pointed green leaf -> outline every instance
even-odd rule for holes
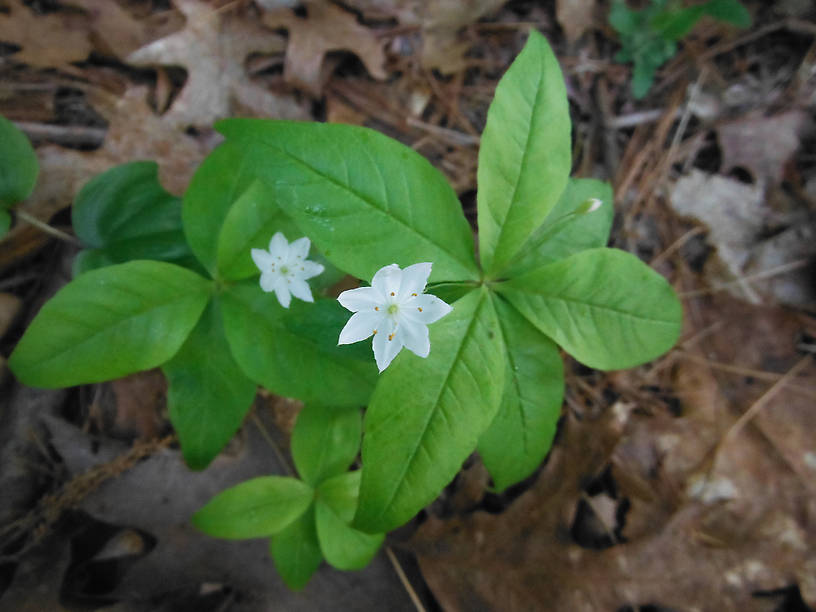
[[[298,472],[306,483],[316,485],[325,479],[345,472],[357,456],[360,445],[362,429],[359,408],[341,409],[314,404],[306,404],[298,415],[291,439],[291,451]]]
[[[747,9],[737,0],[711,0],[704,5],[707,14],[714,18],[730,23],[738,27],[746,28],[751,26],[752,21],[751,16]]]
[[[193,272],[171,264],[153,261],[136,261],[91,271],[74,279],[45,304],[29,327],[9,360],[9,366],[21,382],[34,387],[55,388],[110,380],[161,365],[175,354],[196,324],[209,299],[212,284]]]
[[[474,259],[472,232],[462,212],[460,202],[442,174],[415,151],[373,130],[350,125],[231,119],[219,123],[217,127],[233,145],[240,146],[245,156],[245,166],[274,189],[277,204],[289,214],[331,262],[358,278],[370,279],[384,265],[397,263],[403,266],[424,261],[434,262],[431,279],[435,281],[476,279],[480,276]]]
[[[217,261],[220,278],[238,280],[259,274],[259,270],[252,260],[250,253],[252,248],[267,249],[271,238],[278,231],[284,233],[290,242],[303,235],[291,219],[280,208],[274,201],[274,192],[264,182],[256,180],[234,203],[226,216],[219,237],[217,251]]]
[[[211,301],[198,323],[176,355],[162,367],[168,381],[167,402],[171,421],[178,435],[185,461],[193,469],[203,469],[209,464],[238,430],[255,396],[256,384],[248,379],[232,357],[224,332],[218,299]]]
[[[350,314],[335,300],[317,300],[313,305],[294,299],[289,309],[282,308],[273,293],[263,293],[255,281],[247,281],[229,287],[222,297],[225,331],[234,357],[246,374],[259,384],[280,395],[299,398],[304,401],[335,406],[360,406],[366,404],[376,380],[376,367],[369,348],[363,345],[337,346],[339,334]]]
[[[550,449],[560,414],[564,390],[563,362],[555,344],[529,323],[514,308],[499,298],[496,305],[507,357],[504,393],[500,407],[492,423],[479,440],[478,450],[497,490],[501,491],[527,477],[535,471]]]
[[[100,266],[140,259],[160,260],[198,269],[183,232],[181,218],[181,200],[167,192],[158,181],[158,165],[154,162],[132,162],[115,167],[93,178],[80,191],[72,208],[72,221],[75,232],[86,247],[95,254],[91,257],[84,257],[74,265],[81,273]]]
[[[328,562],[335,568],[343,570],[358,570],[366,566],[374,556],[384,540],[385,534],[371,534],[362,532],[353,528],[349,524],[354,516],[357,505],[360,482],[360,472],[356,471],[340,475],[323,482],[318,489],[316,508],[316,521],[318,537],[323,554]]]
[[[182,213],[184,231],[188,242],[193,252],[206,269],[215,277],[217,269],[218,243],[222,226],[232,206],[253,183],[256,179],[256,170],[249,165],[243,151],[229,142],[220,145],[204,160],[195,173],[183,198]]]
[[[10,121],[0,115],[0,209],[8,208],[20,202],[29,196],[34,189],[39,171],[39,165],[37,157],[26,135],[21,131]]]
[[[403,524],[434,498],[453,478],[492,420],[500,404],[505,368],[502,340],[492,299],[484,287],[454,303],[452,312],[430,327],[430,356],[423,359],[403,350],[381,377],[369,404],[364,423],[362,486],[355,526],[368,532],[384,532]]]
[[[194,515],[192,519],[193,525],[210,536],[228,539],[243,539],[270,536],[278,533],[291,524],[307,510],[314,497],[313,489],[301,481],[291,477],[273,476],[265,476],[248,480],[219,493]]]
[[[489,110],[479,152],[477,201],[479,230],[479,250],[483,269],[489,275],[504,266],[533,231],[541,224],[558,201],[568,179],[571,163],[570,119],[565,84],[558,62],[545,38],[533,29],[525,46],[501,80]]]
[[[682,320],[682,308],[672,287],[663,277],[630,254],[619,250],[601,248],[586,250],[498,285],[497,289],[534,325],[582,363],[594,368],[605,370],[630,368],[655,358],[671,348],[679,336]]]
[[[314,504],[292,523],[270,539],[270,554],[274,560],[277,569],[287,586],[294,590],[301,590],[308,582],[323,560],[316,529]]]
[[[613,195],[611,184],[591,179],[570,179],[558,203],[542,226],[534,232],[510,264],[502,276],[513,277],[587,249],[606,246],[614,215]],[[590,199],[599,199],[602,203],[599,209],[581,214],[580,209]]]

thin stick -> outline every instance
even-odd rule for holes
[[[29,122],[14,122],[16,126],[33,140],[46,140],[67,145],[101,146],[104,141],[107,132],[106,128],[86,126],[66,126]]]
[[[661,253],[656,256],[649,264],[649,266],[654,268],[656,267],[680,248],[689,240],[694,237],[705,231],[703,227],[697,227],[685,233]]]
[[[684,299],[716,293],[733,286],[739,285],[746,282],[751,282],[790,272],[808,265],[808,260],[802,259],[775,267],[752,275],[741,277],[713,288],[696,290],[680,293],[679,298]]]
[[[720,448],[737,435],[747,423],[751,421],[768,402],[774,397],[807,365],[813,360],[810,355],[804,357],[798,362],[745,411],[740,417],[729,429],[723,437],[719,445]]]
[[[255,411],[251,411],[251,419],[270,446],[281,464],[285,469],[290,477],[296,475],[279,446],[267,430]]]
[[[18,208],[14,210],[14,213],[17,218],[37,228],[46,233],[70,244],[81,247],[82,243],[75,237],[51,226],[43,222],[22,210]]]
[[[387,555],[394,568],[397,575],[408,594],[417,611],[418,612],[427,612],[404,572],[398,560],[394,554],[390,546],[386,546],[385,549]]]

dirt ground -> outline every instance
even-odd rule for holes
[[[230,611],[313,610],[580,611],[816,611],[816,130],[816,8],[810,0],[746,1],[754,25],[743,30],[704,18],[684,40],[642,100],[631,94],[632,66],[614,61],[620,40],[608,22],[608,0],[344,0],[339,2],[268,0],[0,0],[0,111],[35,142],[41,179],[0,246],[0,611]],[[166,414],[164,377],[154,371],[95,386],[45,392],[17,384],[4,362],[44,301],[69,280],[77,245],[70,227],[70,202],[87,179],[115,165],[141,159],[156,160],[164,187],[180,196],[199,162],[219,142],[212,121],[229,116],[296,118],[367,125],[398,139],[427,157],[451,180],[474,224],[478,138],[496,83],[521,48],[531,27],[545,34],[555,50],[566,78],[573,122],[574,175],[609,180],[615,188],[614,246],[634,253],[670,280],[684,303],[684,331],[675,349],[656,361],[629,371],[602,373],[567,359],[566,397],[555,445],[537,474],[500,495],[490,492],[488,474],[475,454],[436,502],[394,534],[368,569],[350,574],[323,566],[302,593],[292,593],[278,578],[263,541],[228,542],[207,538],[190,527],[188,517],[219,490],[252,476],[284,471],[297,403],[260,392],[240,434],[206,471],[193,473],[184,466]]]

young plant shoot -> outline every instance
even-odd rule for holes
[[[681,327],[682,309],[669,282],[630,253],[606,247],[613,215],[611,187],[597,180],[571,179],[570,120],[565,86],[559,65],[545,38],[535,31],[498,85],[480,144],[477,199],[479,252],[457,196],[442,174],[417,152],[374,130],[349,125],[242,119],[225,120],[215,126],[227,138],[201,165],[181,202],[157,190],[153,168],[125,166],[99,178],[81,194],[73,215],[77,234],[100,254],[41,310],[10,357],[10,367],[23,383],[46,388],[88,384],[160,366],[167,377],[169,410],[186,461],[194,470],[206,467],[239,428],[258,387],[305,402],[291,442],[298,477],[271,475],[247,481],[219,494],[194,517],[196,527],[217,538],[270,538],[270,551],[287,585],[302,588],[324,558],[337,569],[359,569],[372,558],[387,532],[408,521],[439,494],[477,449],[499,491],[531,475],[550,449],[565,390],[559,346],[587,366],[604,370],[633,367],[658,357],[675,343]],[[121,217],[116,201],[132,207],[143,231],[128,240]],[[328,298],[325,289],[347,275],[371,283]],[[151,250],[142,237],[169,237],[163,249]],[[160,205],[138,200],[139,184]],[[362,428],[361,469],[348,472],[358,455]],[[175,230],[162,235],[153,217]],[[361,341],[372,336],[373,354]]]

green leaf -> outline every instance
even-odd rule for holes
[[[384,540],[385,535],[364,533],[348,525],[354,516],[357,505],[360,482],[360,472],[356,471],[337,476],[322,483],[318,490],[316,506],[316,521],[318,537],[323,554],[328,562],[335,568],[343,570],[358,570],[366,566],[374,556]]]
[[[72,275],[75,277],[86,272],[108,266],[115,265],[120,262],[115,261],[105,250],[97,249],[83,249],[76,254],[72,263]]]
[[[256,390],[256,384],[246,377],[233,358],[224,334],[218,299],[211,301],[198,323],[176,355],[162,367],[168,381],[167,401],[171,421],[178,435],[185,461],[193,469],[204,469],[238,430],[252,403]]]
[[[505,367],[502,340],[491,295],[483,288],[467,295],[455,303],[452,312],[430,327],[431,352],[428,358],[423,359],[403,350],[381,377],[367,410],[364,424],[362,486],[355,526],[368,532],[384,532],[403,524],[434,498],[455,475],[495,416],[502,395]]]
[[[513,277],[587,249],[606,246],[614,215],[613,193],[610,184],[592,179],[570,179],[559,201],[546,221],[526,242],[503,275]],[[587,201],[593,199],[601,200],[602,204],[597,210],[581,214],[580,209]]]
[[[7,233],[11,225],[12,220],[10,214],[5,210],[0,210],[0,237]]]
[[[670,349],[679,337],[682,320],[682,308],[672,288],[665,279],[634,256],[621,250],[600,248],[587,250],[520,276],[497,286],[498,290],[534,325],[582,363],[601,370],[624,369],[649,361]]]
[[[39,171],[39,165],[37,157],[26,135],[21,131],[10,121],[0,115],[0,209],[8,208],[20,202],[29,196],[34,189]]]
[[[662,12],[651,19],[649,25],[656,35],[665,40],[678,41],[687,35],[705,13],[705,8],[701,5],[694,6],[672,10]]]
[[[133,162],[115,167],[95,177],[86,184],[78,195],[72,209],[72,222],[76,234],[93,255],[84,257],[75,263],[75,270],[82,272],[105,265],[139,259],[161,260],[189,267],[197,267],[183,232],[181,217],[181,200],[164,190],[158,179],[158,165],[153,162]]]
[[[222,302],[226,335],[236,361],[251,379],[280,395],[299,398],[304,401],[335,406],[360,406],[366,403],[376,381],[376,367],[369,347],[361,344],[341,347],[337,345],[339,334],[350,314],[335,300],[317,300],[313,305],[294,299],[289,309],[282,308],[273,293],[263,293],[255,281],[247,281],[230,287],[223,295]]]
[[[193,252],[208,271],[214,276],[217,272],[218,244],[222,226],[232,206],[255,181],[257,172],[247,164],[247,158],[241,148],[228,142],[223,143],[213,150],[197,169],[183,198],[182,213],[184,231],[188,242]]]
[[[560,414],[564,390],[563,362],[556,345],[528,322],[513,308],[502,299],[497,299],[496,306],[507,356],[504,392],[499,410],[491,424],[479,440],[478,450],[497,490],[501,491],[529,476],[541,463],[551,446]]]
[[[357,456],[360,445],[362,429],[359,409],[338,409],[315,404],[307,404],[298,415],[291,440],[291,450],[298,472],[305,482],[315,486],[325,479],[345,472]]]
[[[255,181],[234,203],[225,218],[218,242],[217,253],[217,262],[220,278],[232,280],[239,280],[259,274],[259,270],[252,260],[250,253],[252,248],[267,249],[271,238],[277,231],[281,231],[290,242],[302,236],[302,232],[274,201],[274,192],[262,181]]]
[[[477,201],[479,230],[479,248],[482,266],[488,275],[499,269],[509,260],[528,237],[544,220],[557,202],[567,182],[571,164],[570,118],[565,84],[558,62],[545,38],[533,29],[524,48],[500,81],[488,114],[479,152]]]
[[[161,365],[176,353],[196,324],[209,299],[211,283],[191,271],[171,264],[152,261],[134,261],[89,272],[74,279],[45,304],[29,327],[9,360],[9,366],[21,382],[30,386],[49,388],[64,387],[113,379]]]
[[[711,0],[704,5],[706,13],[712,17],[739,27],[744,28],[750,27],[752,22],[751,16],[747,9],[737,0]]]
[[[480,276],[474,259],[472,232],[462,212],[460,202],[442,174],[415,151],[373,130],[349,125],[239,119],[220,121],[217,127],[228,139],[228,143],[241,147],[247,168],[274,189],[277,204],[289,214],[331,262],[352,275],[368,280],[384,265],[397,263],[402,266],[425,261],[434,262],[431,281],[475,280]]]
[[[308,582],[311,577],[318,568],[323,559],[318,539],[315,521],[315,511],[313,505],[292,523],[270,539],[270,554],[274,560],[277,569],[287,586],[294,590],[301,590]]]
[[[210,536],[228,539],[242,539],[271,536],[278,533],[291,524],[307,510],[314,497],[313,489],[301,481],[291,477],[273,476],[265,476],[248,480],[219,493],[194,515],[192,519],[193,525]]]

